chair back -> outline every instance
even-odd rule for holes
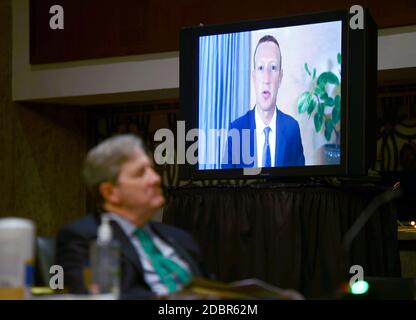
[[[36,249],[35,253],[36,257],[35,264],[35,285],[40,286],[49,287],[50,274],[49,271],[51,266],[55,264],[55,255],[56,241],[54,237],[48,237],[38,236],[36,239]]]

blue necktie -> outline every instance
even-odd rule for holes
[[[271,128],[269,127],[265,127],[264,130],[265,137],[265,141],[263,149],[263,167],[271,167],[271,154],[269,140],[269,134],[271,130]]]

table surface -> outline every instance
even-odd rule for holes
[[[399,227],[398,230],[398,240],[401,241],[412,241],[416,240],[416,228],[412,227],[408,227],[407,226],[403,227]]]

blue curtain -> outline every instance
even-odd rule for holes
[[[225,147],[227,132],[230,122],[241,116],[249,110],[250,88],[250,32],[237,33],[207,36],[200,38],[199,47],[199,125],[200,133],[198,141],[199,169],[220,169],[221,158]],[[205,133],[206,143],[201,140],[201,131]]]

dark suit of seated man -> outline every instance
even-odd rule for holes
[[[199,248],[188,233],[172,226],[150,221],[156,211],[164,205],[165,200],[160,187],[161,181],[160,177],[154,170],[150,160],[143,149],[141,139],[132,135],[123,135],[108,139],[96,146],[89,152],[84,165],[84,176],[89,188],[99,198],[106,215],[110,218],[113,236],[121,244],[121,299],[148,299],[166,295],[181,290],[195,276],[204,277],[208,276],[202,264]],[[64,268],[64,285],[72,293],[87,293],[88,291],[84,284],[83,269],[89,259],[89,247],[91,242],[97,238],[97,230],[101,220],[101,215],[89,215],[63,227],[58,234],[57,243],[57,263]]]
[[[294,118],[278,109],[276,102],[278,92],[283,78],[282,57],[278,41],[272,35],[265,35],[259,40],[254,52],[252,76],[256,98],[256,104],[254,108],[231,123],[227,140],[227,149],[223,157],[221,168],[247,168],[297,166],[305,166],[305,161],[299,126],[298,122]]]

